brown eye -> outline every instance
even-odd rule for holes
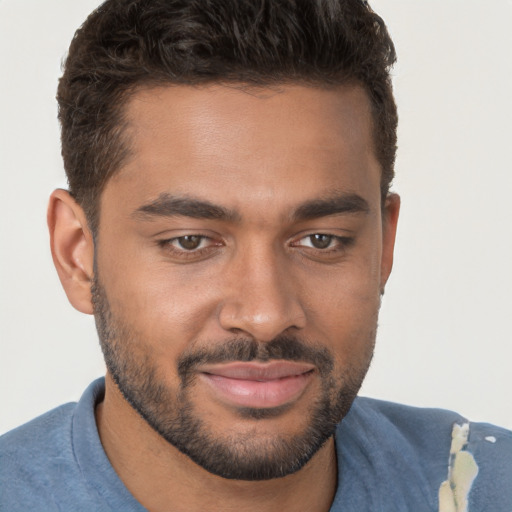
[[[331,244],[334,237],[332,235],[320,234],[309,235],[310,243],[311,241],[311,246],[317,249],[324,249],[328,248]]]
[[[183,236],[176,239],[180,248],[190,251],[198,248],[205,237],[198,235],[186,235],[188,236]]]
[[[205,235],[199,234],[187,234],[189,235],[178,236],[170,239],[166,239],[157,241],[158,246],[163,250],[165,256],[178,263],[191,263],[201,261],[217,254],[224,244],[222,240]]]

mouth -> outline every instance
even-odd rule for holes
[[[305,391],[311,380],[315,369],[314,365],[304,363],[287,361],[273,361],[268,363],[249,362],[251,363],[236,362],[214,365],[206,365],[201,368],[200,379],[209,386],[216,398],[228,405],[249,408],[272,408],[282,406],[297,400]]]

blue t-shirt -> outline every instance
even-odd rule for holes
[[[512,432],[488,424],[470,423],[455,413],[437,409],[421,409],[365,398],[357,398],[349,413],[337,429],[336,444],[338,463],[338,489],[330,512],[437,512],[439,508],[439,488],[447,480],[450,494],[455,479],[456,457],[468,467],[472,483],[468,498],[468,512],[512,512]],[[66,404],[0,437],[0,511],[5,512],[30,511],[42,512],[53,511],[90,512],[94,511],[141,512],[146,510],[130,493],[114,471],[102,447],[95,422],[94,406],[104,395],[104,379],[99,379],[91,384],[78,403]],[[452,432],[457,432],[456,439],[452,440]]]

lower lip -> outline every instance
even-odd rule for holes
[[[229,378],[217,375],[205,373],[201,374],[202,379],[208,383],[213,389],[215,393],[223,402],[240,407],[259,408],[269,408],[278,407],[292,402],[300,397],[307,387],[312,376],[312,372],[308,372],[303,374],[265,381],[260,381]]]

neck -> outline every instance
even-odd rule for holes
[[[156,512],[173,510],[192,512],[200,511],[275,512],[328,511],[334,498],[337,479],[337,467],[334,440],[330,439],[300,471],[282,478],[262,481],[230,480],[211,474],[185,456],[153,430],[132,408],[124,399],[113,382],[107,377],[105,400],[96,407],[96,420],[101,441],[108,457],[117,474],[134,497],[149,511]]]

